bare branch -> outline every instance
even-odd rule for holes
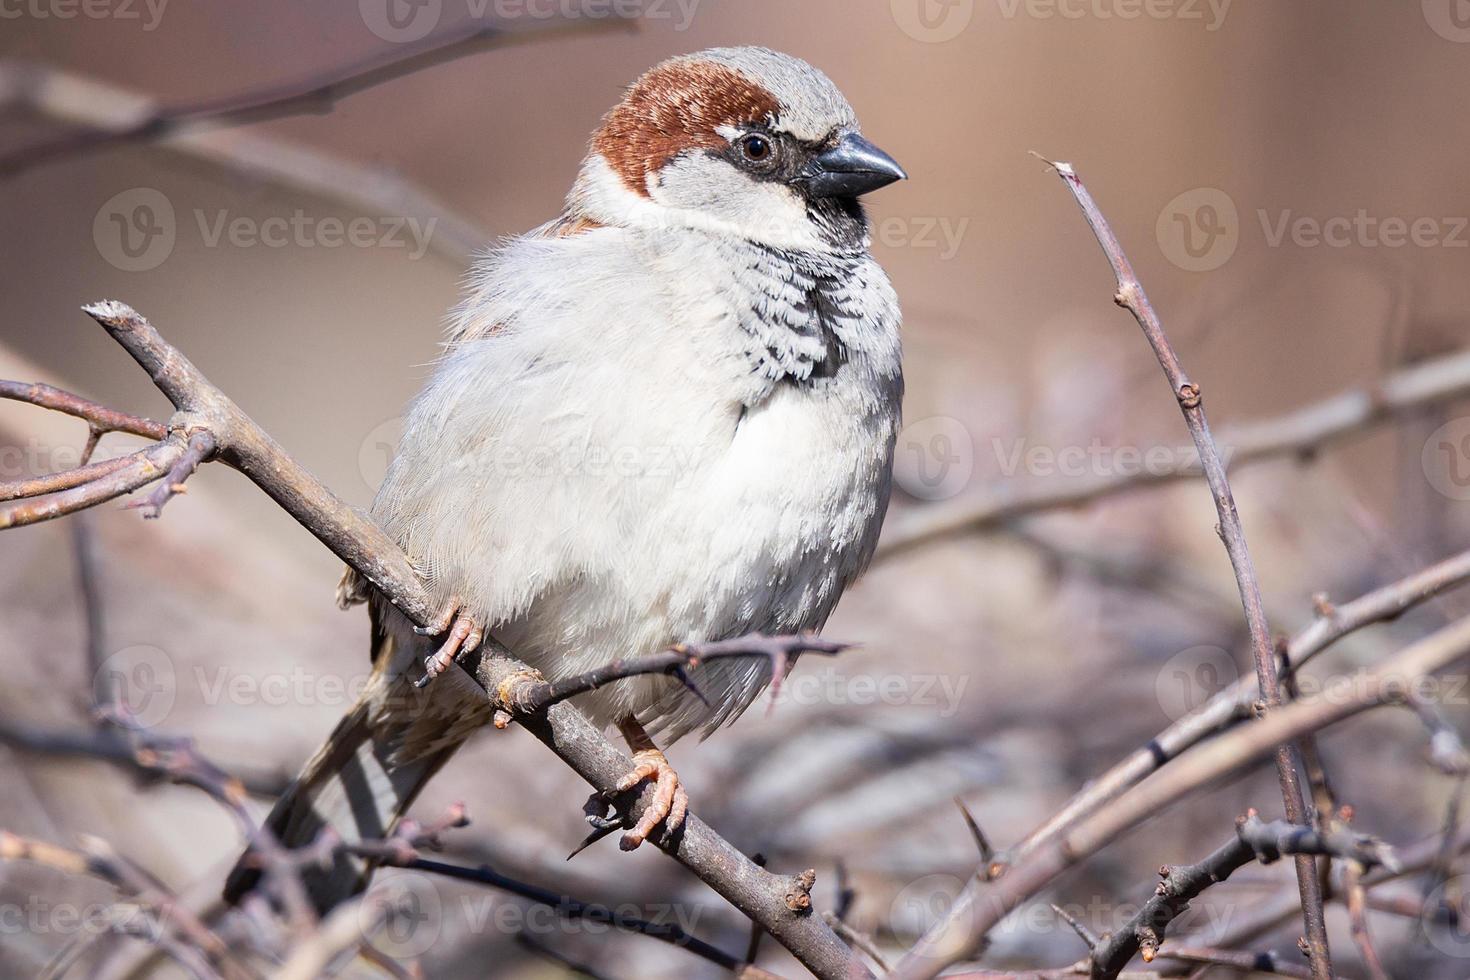
[[[1189,908],[1190,903],[1210,886],[1226,880],[1237,869],[1256,860],[1266,865],[1286,854],[1316,854],[1341,856],[1364,868],[1383,865],[1392,869],[1397,866],[1387,846],[1374,838],[1344,830],[1322,833],[1287,822],[1264,823],[1253,810],[1237,822],[1237,837],[1194,865],[1161,867],[1158,888],[1124,927],[1091,946],[1093,980],[1114,980],[1134,955],[1140,953],[1145,962],[1152,962],[1159,952],[1168,925]]]
[[[37,523],[89,508],[124,495],[162,477],[185,453],[186,447],[182,440],[170,437],[131,458],[127,464],[69,489],[45,496],[16,500],[0,507],[0,529]]]
[[[143,516],[154,519],[160,516],[163,506],[174,496],[186,492],[185,482],[198,466],[213,455],[215,448],[213,435],[206,431],[198,431],[189,436],[185,452],[174,462],[163,480],[147,498],[130,506],[149,509]]]
[[[1327,446],[1364,433],[1378,425],[1417,416],[1429,408],[1470,397],[1470,351],[1461,351],[1394,372],[1378,382],[1353,388],[1275,418],[1219,430],[1218,443],[1230,449],[1228,466],[1231,471],[1266,460],[1312,456]],[[940,541],[1002,527],[1020,519],[1047,512],[1080,507],[1131,491],[1197,478],[1204,473],[1196,460],[1176,470],[1154,470],[1113,475],[1055,487],[1021,490],[1011,483],[979,499],[925,507],[892,522],[886,530],[874,560],[876,564]]]
[[[783,877],[764,870],[723,839],[691,812],[672,838],[666,835],[649,838],[776,938],[817,976],[839,978],[871,976],[865,966],[819,917],[811,914],[809,895],[814,873]],[[502,700],[496,705],[554,751],[599,793],[612,796],[631,763],[630,758],[607,742],[572,704],[563,700],[532,711]],[[523,663],[499,653],[482,657],[477,679],[487,691],[500,692],[529,670]],[[625,820],[637,821],[654,797],[655,787],[649,785],[628,805]]]
[[[1252,675],[1236,681],[1200,708],[1184,716],[1078,793],[1066,806],[1026,838],[1006,860],[1019,861],[1039,845],[1056,839],[1059,834],[1112,800],[1196,744],[1248,715],[1249,706],[1259,696],[1256,678]],[[1298,669],[1343,637],[1362,628],[1396,618],[1408,610],[1470,580],[1470,551],[1466,551],[1342,605],[1319,607],[1318,618],[1289,641],[1286,654]]]
[[[13,102],[24,100],[75,123],[87,119],[89,127],[0,157],[0,180],[50,163],[121,145],[164,140],[200,127],[255,123],[297,115],[328,113],[341,98],[489,48],[547,36],[551,33],[622,26],[618,19],[565,18],[541,24],[533,21],[518,26],[476,20],[463,27],[415,43],[396,45],[326,74],[218,98],[168,107],[141,99],[123,114],[106,117],[98,113],[96,105],[116,105],[120,100],[94,102],[89,113],[66,102],[55,104],[65,93],[44,88],[44,80],[33,75],[38,69],[11,64],[4,67],[11,75],[10,87]]]
[[[1279,745],[1354,716],[1371,708],[1400,701],[1405,686],[1423,682],[1429,675],[1470,655],[1470,619],[1458,621],[1402,650],[1373,669],[1356,676],[1349,689],[1332,698],[1286,704],[1260,720],[1224,734],[1086,818],[1009,867],[995,880],[974,879],[962,892],[947,915],[903,958],[891,976],[897,980],[929,980],[947,966],[965,959],[1004,915],[1032,896],[1061,873],[1184,796],[1247,765],[1271,755]]]
[[[834,655],[850,648],[851,644],[824,639],[813,634],[766,636],[757,633],[728,640],[704,643],[681,644],[663,652],[633,659],[616,659],[598,668],[552,682],[531,679],[535,674],[526,675],[501,694],[502,700],[512,701],[520,712],[533,712],[583,693],[589,692],[621,679],[648,674],[674,674],[699,694],[685,672],[701,663],[723,659],[765,657],[771,661],[774,678],[784,677],[790,658],[804,652]],[[774,702],[779,692],[774,682],[770,697]]]
[[[68,874],[96,877],[135,899],[157,916],[157,922],[170,924],[190,943],[208,957],[208,976],[219,976],[218,969],[227,977],[249,977],[249,972],[236,962],[224,941],[188,910],[153,876],[119,856],[104,841],[89,837],[84,850],[77,850],[24,837],[0,830],[0,861],[29,861],[45,865]],[[161,932],[151,930],[138,936],[157,944],[163,939]]]
[[[1240,595],[1250,636],[1255,672],[1265,708],[1270,711],[1282,704],[1277,663],[1257,577],[1221,454],[1210,432],[1199,385],[1189,379],[1118,239],[1088,191],[1070,164],[1058,162],[1052,164],[1078,203],[1109,262],[1116,280],[1115,302],[1133,315],[1164,371],[1192,437],[1218,516],[1217,530],[1227,550]],[[1321,888],[1313,858],[1298,854],[1295,863],[1302,900],[1307,940],[1316,980],[1330,980],[1331,970]],[[1285,744],[1277,750],[1275,759],[1286,815],[1291,822],[1304,825],[1309,822],[1296,749]]]
[[[167,434],[167,427],[163,423],[116,411],[76,395],[45,384],[0,380],[0,398],[24,402],[85,420],[95,432],[124,432],[155,440],[162,440]]]

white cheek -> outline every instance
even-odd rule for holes
[[[754,180],[724,160],[703,153],[684,156],[671,161],[650,179],[650,194],[654,201],[677,214],[695,213],[702,219],[747,238],[784,248],[819,248],[822,243],[808,216],[805,201],[794,191],[782,183]]]

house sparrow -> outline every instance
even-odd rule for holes
[[[463,614],[452,647],[473,646],[480,629],[549,678],[563,677],[679,643],[819,629],[872,554],[888,500],[902,389],[898,305],[889,281],[872,257],[861,195],[907,176],[894,160],[860,135],[854,112],[829,78],[803,61],[762,47],[712,49],[663,62],[642,76],[600,123],[561,217],[488,253],[472,271],[467,298],[452,314],[444,355],[408,416],[402,442],[373,505],[373,515],[417,563],[438,600]],[[463,671],[449,670],[422,691],[414,687],[437,644],[380,597],[371,599],[374,670],[366,691],[272,813],[268,824],[284,844],[300,847],[329,825],[347,842],[386,836],[427,780],[490,715],[486,696]],[[687,796],[659,748],[695,730],[706,735],[741,714],[771,679],[769,662],[754,658],[703,663],[689,673],[700,694],[666,675],[628,678],[581,697],[577,703],[596,724],[618,726],[635,755],[623,789],[656,780],[656,801],[621,841],[633,849],[661,824],[672,833],[686,816]],[[371,866],[344,854],[331,869],[308,872],[310,895],[324,909],[364,887]],[[242,864],[226,889],[232,899],[249,888],[255,875]]]

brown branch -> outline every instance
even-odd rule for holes
[[[1351,388],[1278,417],[1219,430],[1218,443],[1229,448],[1228,469],[1233,470],[1267,460],[1313,456],[1325,446],[1362,434],[1383,423],[1413,417],[1432,407],[1470,397],[1470,351],[1461,351],[1397,371],[1377,382]],[[926,506],[896,520],[887,528],[874,560],[876,564],[935,543],[1002,527],[1027,517],[1051,511],[1078,508],[1128,492],[1198,478],[1203,472],[1197,460],[1176,469],[1122,473],[1054,487],[1024,488],[1012,482],[976,500]]]
[[[1342,883],[1349,915],[1351,936],[1360,953],[1371,980],[1390,980],[1372,942],[1368,929],[1365,890],[1362,884],[1362,876],[1365,869],[1356,862],[1350,861],[1343,867]]]
[[[113,473],[136,461],[147,450],[141,450],[134,453],[80,466],[64,471],[24,480],[0,481],[0,502],[37,496],[73,488]]]
[[[554,681],[519,679],[502,693],[502,698],[513,702],[519,712],[535,712],[580,694],[589,692],[621,679],[648,674],[675,675],[698,696],[704,697],[685,672],[701,663],[723,659],[765,657],[771,661],[773,680],[770,696],[773,702],[779,693],[779,682],[786,672],[790,659],[803,652],[834,655],[850,648],[850,644],[824,639],[813,634],[767,636],[757,633],[722,641],[681,644],[659,653],[632,659],[617,659],[587,672]]]
[[[968,958],[999,920],[1052,881],[1055,877],[1188,794],[1274,753],[1279,745],[1330,726],[1369,709],[1401,700],[1403,689],[1424,682],[1432,674],[1470,655],[1470,618],[1452,624],[1400,651],[1373,669],[1354,676],[1348,690],[1334,692],[1334,697],[1286,704],[1252,724],[1235,729],[1205,745],[1033,851],[992,880],[974,879],[966,886],[947,915],[928,932],[890,974],[896,980],[928,980],[948,966]]]
[[[764,870],[723,839],[691,812],[676,835],[650,837],[650,841],[673,857],[768,932],[818,977],[844,978],[872,976],[860,960],[810,908],[811,875],[781,876]],[[525,710],[513,701],[498,700],[497,706],[553,750],[599,793],[613,798],[620,780],[632,763],[629,757],[611,745],[570,702],[560,701],[535,710]],[[477,673],[482,686],[491,693],[509,690],[530,668],[505,654],[483,656]],[[623,821],[637,821],[653,798],[656,790],[649,784],[628,806]]]
[[[50,730],[36,729],[9,722],[0,722],[0,743],[10,748],[46,756],[96,760],[129,769],[141,776],[158,776],[155,766],[138,762],[134,741],[108,723],[94,730]],[[236,776],[247,794],[261,798],[272,799],[284,793],[290,781],[284,774],[267,769],[249,770],[241,768]]]
[[[186,491],[186,481],[200,464],[210,458],[215,450],[214,437],[207,431],[197,431],[189,436],[185,451],[172,465],[162,481],[146,499],[129,506],[145,508],[144,518],[159,518],[163,507],[173,497]]]
[[[1200,386],[1189,379],[1118,239],[1088,191],[1070,164],[1059,162],[1051,164],[1072,193],[1112,267],[1116,282],[1115,302],[1133,315],[1164,371],[1194,442],[1219,520],[1217,529],[1231,561],[1249,630],[1255,671],[1265,709],[1269,712],[1282,704],[1277,663],[1257,577],[1222,457],[1211,434],[1203,406]],[[1296,855],[1295,866],[1302,899],[1307,944],[1316,980],[1330,980],[1331,968],[1321,888],[1314,859],[1308,855]],[[1287,820],[1305,826],[1309,820],[1296,748],[1283,744],[1277,751],[1275,761]]]
[[[199,127],[258,123],[302,114],[330,112],[340,100],[359,92],[509,42],[532,40],[555,31],[602,29],[619,25],[618,19],[562,19],[544,24],[533,23],[511,28],[504,22],[473,22],[463,27],[413,43],[393,45],[326,74],[222,97],[171,106],[160,106],[149,100],[135,107],[122,118],[38,143],[0,157],[0,179],[16,176],[39,166],[123,145],[163,140]],[[26,79],[22,68],[10,68],[22,76],[15,88],[35,90],[37,82]]]
[[[25,498],[0,505],[0,530],[37,523],[89,508],[124,495],[164,476],[187,451],[183,440],[170,437],[165,441],[159,442],[131,458],[126,465],[66,490],[44,496]]]
[[[85,420],[93,430],[99,432],[124,432],[155,440],[162,440],[167,434],[167,426],[163,423],[113,410],[97,403],[46,384],[0,380],[0,398],[24,402]]]
[[[1082,818],[1093,813],[1195,745],[1249,715],[1249,707],[1259,695],[1254,675],[1239,679],[1196,710],[1184,716],[1078,793],[1065,807],[1029,835],[1005,860],[1018,862],[1041,845],[1054,840]],[[1340,606],[1324,605],[1318,607],[1318,617],[1289,641],[1286,656],[1299,669],[1343,637],[1371,625],[1391,620],[1412,608],[1470,580],[1470,551],[1466,551]]]
[[[171,924],[185,940],[208,957],[209,976],[218,976],[217,969],[226,977],[243,978],[253,974],[236,961],[227,944],[181,903],[152,875],[118,855],[101,839],[89,838],[85,850],[78,850],[24,837],[0,830],[0,861],[27,861],[42,864],[67,874],[99,878],[125,894],[131,896],[156,916],[158,925]],[[151,928],[138,935],[156,944],[165,938],[159,929]]]
[[[1237,822],[1237,837],[1194,865],[1161,867],[1161,879],[1154,893],[1124,927],[1091,946],[1092,980],[1114,980],[1135,954],[1141,953],[1145,962],[1152,962],[1159,953],[1168,925],[1189,908],[1191,902],[1212,885],[1225,881],[1235,870],[1255,861],[1268,865],[1286,854],[1315,854],[1340,856],[1365,869],[1379,865],[1395,868],[1396,864],[1387,846],[1373,838],[1343,829],[1322,833],[1285,822],[1264,823],[1253,810]]]

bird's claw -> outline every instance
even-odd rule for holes
[[[676,772],[662,752],[655,748],[637,750],[633,756],[634,767],[616,786],[616,792],[625,792],[650,779],[655,780],[655,794],[637,824],[624,833],[620,841],[620,849],[627,851],[635,849],[662,823],[667,834],[673,834],[681,827],[687,814],[689,801]]]
[[[438,649],[424,661],[425,675],[415,682],[415,687],[422,689],[451,667],[460,656],[477,649],[484,637],[483,630],[471,615],[452,609],[448,622],[441,628],[414,628],[421,635],[444,635],[444,641]]]

